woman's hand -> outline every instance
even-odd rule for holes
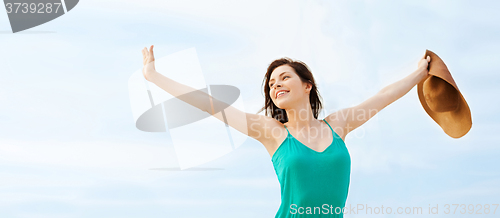
[[[422,69],[427,71],[428,65],[430,61],[430,56],[426,56],[428,57],[423,57],[418,63],[418,69]]]
[[[150,81],[151,83],[151,79],[153,75],[153,74],[157,73],[154,66],[154,62],[155,62],[153,50],[153,45],[151,45],[149,52],[148,50],[145,46],[142,51],[143,57],[143,67],[142,72],[146,80]]]

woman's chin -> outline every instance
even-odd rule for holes
[[[278,108],[283,109],[287,106],[287,102],[285,101],[276,100],[278,101],[275,103]]]

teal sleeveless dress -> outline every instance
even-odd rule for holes
[[[272,162],[280,184],[281,190],[281,204],[275,218],[326,217],[343,217],[343,210],[348,194],[350,178],[351,159],[347,148],[344,142],[335,132],[325,119],[322,120],[330,127],[333,137],[333,141],[324,151],[320,152],[314,150],[308,147],[293,137],[285,126],[288,133],[286,138],[272,156]]]

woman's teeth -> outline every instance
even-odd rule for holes
[[[278,93],[277,98],[278,98],[288,93],[288,92],[285,91],[283,92]]]

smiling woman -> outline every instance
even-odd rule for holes
[[[266,115],[270,112],[271,116],[281,122],[286,130],[286,138],[280,137],[272,157],[272,162],[281,186],[281,205],[275,217],[306,217],[313,214],[321,214],[328,217],[342,217],[342,212],[347,196],[350,178],[350,156],[343,140],[324,118],[321,122],[317,122],[319,111],[323,108],[313,75],[305,63],[287,58],[282,58],[272,62],[268,68],[265,78],[265,85],[266,100],[265,105],[261,110],[267,109]],[[311,131],[315,132],[316,137],[312,137]]]
[[[269,153],[281,187],[281,205],[275,217],[309,217],[308,215],[321,213],[321,217],[342,217],[349,190],[351,159],[345,143],[345,136],[351,131],[364,123],[385,107],[406,94],[410,89],[427,76],[428,72],[427,67],[430,58],[420,60],[418,70],[403,79],[380,90],[377,94],[356,106],[340,110],[329,115],[322,120],[318,120],[318,115],[322,108],[319,92],[312,74],[305,63],[287,58],[278,59],[272,62],[268,68],[264,79],[265,105],[259,112],[266,109],[266,116],[243,112],[219,100],[204,92],[197,92],[192,88],[174,81],[155,71],[154,64],[153,46],[149,49],[143,48],[144,77],[172,95],[208,113],[229,125],[235,129],[261,142]],[[222,108],[225,113],[217,113],[217,108]],[[185,93],[194,93],[189,95]]]

